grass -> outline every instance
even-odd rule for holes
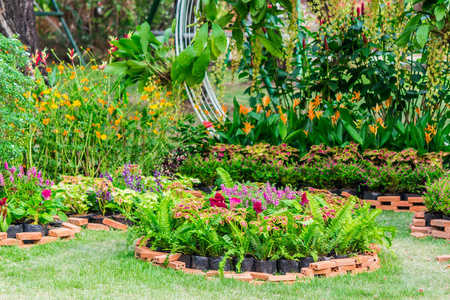
[[[435,255],[450,254],[450,242],[440,239],[416,239],[409,236],[408,225],[411,221],[412,213],[383,212],[379,221],[398,227],[398,234],[391,249],[383,251],[381,255],[382,268],[376,272],[360,274],[354,276],[348,275],[326,279],[314,279],[309,282],[298,282],[292,286],[281,284],[268,284],[261,286],[254,286],[246,283],[223,279],[208,281],[203,278],[153,266],[134,259],[133,248],[126,245],[127,234],[123,232],[100,232],[84,230],[75,240],[44,245],[28,249],[20,249],[16,247],[0,247],[0,299],[200,299],[369,299],[373,298],[392,299],[450,299],[450,270],[446,268],[447,263],[436,263]]]

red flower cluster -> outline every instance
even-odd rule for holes
[[[225,203],[225,198],[220,193],[216,193],[214,197],[215,198],[209,198],[210,203],[211,207],[217,207],[228,208],[226,204]]]
[[[7,200],[6,196],[4,199],[3,197],[0,201],[0,207],[2,207],[6,205]]]

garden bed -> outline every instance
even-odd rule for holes
[[[293,283],[298,279],[303,279],[317,277],[334,277],[339,275],[352,274],[374,271],[380,268],[380,261],[378,255],[380,249],[377,245],[371,244],[372,252],[367,252],[363,255],[356,255],[352,257],[339,258],[327,257],[321,257],[322,260],[317,262],[309,262],[311,257],[296,261],[295,267],[291,267],[287,273],[283,271],[287,269],[282,265],[289,261],[281,259],[277,261],[266,261],[263,263],[271,263],[277,266],[274,271],[270,273],[264,272],[256,272],[254,266],[251,270],[239,273],[230,270],[224,271],[195,268],[191,268],[187,267],[186,263],[191,264],[191,255],[187,256],[179,253],[169,254],[164,252],[152,251],[149,247],[141,245],[142,238],[136,242],[135,249],[135,258],[149,262],[155,266],[165,267],[191,274],[205,276],[209,278],[223,275],[224,278],[229,278],[256,284],[262,284],[265,282],[276,282]],[[215,258],[207,258],[211,262]],[[230,269],[236,269],[232,264]],[[189,257],[187,261],[185,257]],[[253,260],[255,264],[258,262]]]

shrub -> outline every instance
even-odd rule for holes
[[[450,216],[450,180],[448,176],[445,176],[433,182],[431,181],[427,182],[426,190],[423,195],[424,202],[427,208],[427,210],[433,213],[441,213],[447,216]]]

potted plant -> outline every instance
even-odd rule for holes
[[[435,219],[439,219],[443,218],[443,214],[450,216],[449,210],[450,204],[449,196],[450,192],[450,181],[447,176],[433,182],[429,180],[426,186],[426,190],[423,195],[423,199],[424,203],[428,211],[424,214],[426,226],[431,226],[431,220]]]

